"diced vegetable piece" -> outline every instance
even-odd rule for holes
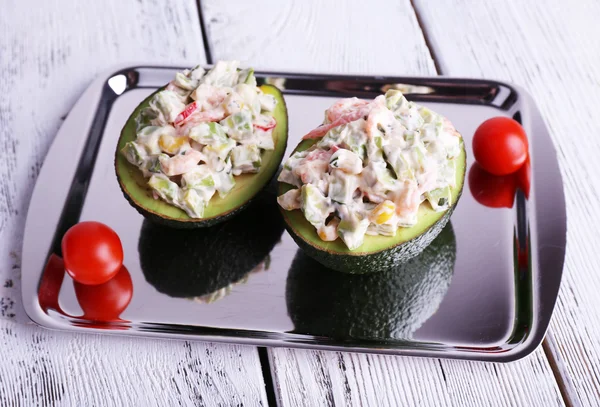
[[[247,138],[251,138],[253,133],[252,118],[252,113],[248,110],[244,109],[237,113],[231,115],[222,120],[220,123],[225,128],[228,135],[235,140],[241,141]]]
[[[364,160],[366,157],[367,149],[366,147],[367,141],[365,133],[362,131],[362,127],[358,128],[356,124],[362,122],[364,125],[364,120],[358,120],[359,121],[352,122],[342,126],[340,130],[342,132],[343,142],[342,146],[343,146],[358,155],[361,160]]]
[[[225,97],[223,102],[223,106],[227,115],[231,115],[239,112],[243,109],[245,105],[244,101],[242,97],[236,93],[232,93]]]
[[[168,202],[173,203],[177,199],[179,192],[179,188],[177,184],[169,180],[167,176],[161,175],[152,175],[149,180],[148,184],[160,197]]]
[[[257,146],[261,149],[266,150],[274,150],[275,146],[273,138],[272,131],[267,131],[256,129],[255,132],[255,142]]]
[[[203,83],[216,86],[227,87],[233,87],[238,81],[238,73],[237,69],[239,65],[239,61],[218,61],[204,76]]]
[[[233,148],[231,157],[233,166],[233,174],[238,175],[242,173],[257,173],[261,164],[261,158],[260,151],[256,145],[240,145]]]
[[[236,183],[232,173],[226,170],[225,170],[214,173],[214,178],[217,192],[218,192],[220,197],[223,198],[233,189]]]
[[[289,211],[289,210],[300,209],[301,207],[301,189],[293,189],[288,191],[284,194],[277,197],[277,201],[282,208]]]
[[[146,107],[140,111],[139,115],[135,118],[136,126],[136,133],[148,126],[151,126],[153,121],[157,119],[159,115],[159,112],[151,107]]]
[[[385,95],[386,103],[387,108],[394,112],[407,107],[408,101],[404,96],[401,91],[393,89],[387,91]]]
[[[267,94],[262,94],[258,96],[260,97],[259,98],[261,109],[261,110],[270,112],[274,110],[277,102],[276,101],[274,97],[274,96]]]
[[[189,138],[201,144],[206,145],[220,145],[226,143],[228,138],[226,133],[225,128],[218,123],[214,122],[203,122],[192,128],[188,134]]]
[[[452,203],[451,200],[451,191],[449,186],[433,190],[425,193],[425,196],[434,211],[442,211],[447,210]]]
[[[416,130],[423,126],[424,121],[419,112],[416,106],[409,101],[407,105],[411,106],[409,109],[396,112],[396,116],[400,121],[403,126],[410,131]]]
[[[258,116],[261,112],[261,105],[258,92],[256,88],[244,83],[239,83],[241,84],[236,85],[234,89],[237,94],[241,97],[244,102],[245,106],[249,108],[254,116]]]
[[[256,87],[257,85],[256,79],[254,75],[254,69],[252,68],[247,68],[240,71],[239,70],[238,79],[238,84],[247,84],[251,86]]]
[[[199,65],[198,65],[193,68],[192,69],[187,75],[189,77],[193,80],[197,82],[201,81],[200,80],[204,75],[206,71]]]
[[[157,174],[162,172],[162,170],[160,162],[160,157],[163,157],[163,159],[168,159],[169,157],[165,154],[160,154],[160,155],[149,157],[146,161],[144,168],[147,172],[153,173],[157,173]]]
[[[174,83],[176,85],[181,88],[189,91],[193,90],[197,87],[198,83],[199,82],[181,72],[177,72],[175,76]]]
[[[284,167],[281,171],[278,177],[278,182],[282,182],[299,187],[303,184],[302,183],[299,177],[295,175],[292,171],[288,169],[284,166]]]
[[[370,223],[367,218],[361,219],[355,212],[345,211],[349,215],[340,221],[337,231],[339,236],[350,250],[355,250],[363,244],[365,234]]]
[[[177,117],[186,107],[177,94],[172,91],[164,90],[157,93],[150,102],[150,106],[161,113],[158,119],[162,116],[161,125],[165,125],[174,122]]]
[[[349,150],[343,149],[338,149],[332,156],[330,160],[330,167],[334,169],[339,169],[347,173],[352,174],[359,174],[362,170],[362,161],[358,155]]]
[[[358,186],[358,181],[355,175],[347,174],[340,170],[332,170],[328,195],[331,200],[340,203],[348,204],[352,202],[353,195]]]
[[[127,160],[132,164],[138,167],[142,165],[147,155],[145,149],[141,145],[134,141],[130,141],[125,144],[121,151]]]
[[[187,212],[190,217],[201,218],[208,203],[200,196],[196,190],[192,189],[188,189],[183,192],[182,201],[184,205],[183,209]]]
[[[236,145],[236,142],[231,139],[226,138],[222,144],[218,144],[210,145],[206,146],[202,151],[206,155],[208,159],[215,158],[220,162],[215,162],[211,163],[213,167],[218,170],[223,166],[223,163]]]
[[[190,171],[189,171],[182,176],[182,186],[186,188],[193,188],[205,186],[214,187],[215,185],[213,177],[212,177],[210,168],[206,165],[199,165]]]
[[[311,184],[304,184],[301,189],[301,196],[302,210],[306,218],[313,226],[318,227],[325,223],[326,220],[330,213],[334,210],[333,206],[329,204],[328,200],[317,187]]]
[[[398,227],[395,223],[388,223],[378,224],[370,223],[366,233],[368,235],[378,235],[391,236],[395,236],[397,231]]]

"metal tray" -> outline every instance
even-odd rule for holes
[[[463,195],[451,219],[455,242],[455,261],[449,275],[423,283],[417,293],[409,288],[390,288],[398,281],[366,280],[324,270],[325,281],[314,269],[316,264],[304,261],[305,272],[298,270],[288,279],[294,257],[303,255],[286,231],[271,253],[269,269],[250,273],[237,285],[224,281],[221,298],[209,303],[164,295],[144,277],[138,254],[138,242],[143,219],[123,198],[114,174],[114,151],[120,129],[135,106],[155,89],[169,81],[179,67],[136,66],[124,68],[96,80],[80,98],[61,127],[42,168],[30,204],[24,238],[22,277],[22,291],[26,312],[33,321],[45,327],[71,331],[99,332],[112,334],[180,338],[248,344],[510,362],[527,355],[541,343],[551,317],[561,280],[566,240],[566,218],[562,182],[553,145],[535,103],[523,89],[507,83],[469,79],[343,76],[258,72],[259,82],[269,81],[283,89],[289,113],[290,130],[286,158],[304,133],[321,121],[323,111],[336,97],[373,97],[391,87],[401,89],[408,98],[429,106],[449,118],[464,136],[469,169],[472,165],[471,138],[476,127],[485,119],[502,114],[521,121],[529,136],[532,171],[529,199],[518,189],[513,208],[488,208],[476,202],[466,181]],[[37,292],[50,253],[60,254],[60,241],[64,232],[79,220],[96,220],[112,226],[121,238],[134,289],[132,301],[121,317],[121,322],[100,324],[84,320],[69,275],[59,275],[55,296],[58,307],[41,307]],[[383,290],[392,290],[395,299],[377,295],[372,300],[345,298],[335,290],[337,282],[346,285],[351,277],[355,287],[373,284]],[[418,279],[418,272],[409,268],[403,272]],[[304,299],[302,305],[290,304],[295,299]],[[529,261],[517,261],[524,254]]]

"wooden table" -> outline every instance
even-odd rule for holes
[[[600,403],[600,282],[599,217],[596,206],[600,200],[600,23],[600,3],[594,0],[567,1],[383,0],[368,2],[357,0],[230,0],[176,1],[140,0],[52,0],[33,2],[7,0],[0,7],[0,304],[0,405],[140,405],[296,406],[345,405],[391,406],[441,405],[508,406],[595,405]],[[134,339],[55,332],[28,325],[20,300],[20,254],[26,210],[36,177],[57,129],[77,98],[97,74],[118,65],[150,62],[186,66],[221,59],[238,59],[259,69],[318,72],[428,76],[437,75],[490,78],[515,82],[530,90],[540,107],[557,148],[565,188],[568,217],[568,245],[563,283],[547,339],[531,356],[511,364],[500,364],[282,349],[271,350],[207,343]]]

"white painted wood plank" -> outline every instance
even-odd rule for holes
[[[564,366],[563,375],[569,375],[565,382],[572,383],[572,398],[584,405],[597,404],[600,396],[600,322],[597,311],[600,306],[600,256],[598,251],[600,218],[594,211],[600,198],[600,160],[600,122],[597,117],[600,106],[600,28],[598,22],[600,3],[594,0],[584,0],[574,3],[557,0],[542,2],[529,2],[514,0],[499,2],[490,0],[481,2],[444,0],[432,8],[430,2],[419,0],[418,5],[444,74],[495,78],[516,82],[529,90],[539,106],[556,145],[565,189],[568,225],[565,272],[556,310],[550,328],[555,344],[559,366]],[[461,27],[460,32],[454,28],[458,21]]]
[[[276,0],[242,1],[203,0],[202,4],[214,59],[227,59],[236,58],[253,65],[255,69],[286,70],[327,73],[331,72],[358,73],[374,72],[392,75],[424,75],[434,72],[434,65],[408,0],[393,1],[383,0],[368,2],[356,0],[308,0],[282,1]]]
[[[207,406],[266,405],[263,389],[259,389],[257,383],[262,374],[259,363],[248,355],[257,353],[252,347],[199,344],[193,342],[124,338],[107,335],[74,335],[67,333],[45,330],[0,318],[0,348],[2,352],[2,362],[0,366],[0,406],[47,406],[155,406],[198,405]]]
[[[437,73],[409,0],[364,2],[358,1],[261,1],[252,5],[241,0],[222,2],[218,0],[203,0],[203,7],[215,59],[238,58],[255,67],[272,70],[370,74],[418,75],[429,76]],[[542,350],[538,350],[526,359],[507,365],[497,365],[456,361],[283,349],[271,349],[269,353],[278,401],[285,406],[343,405],[532,405],[549,406],[563,403],[551,370]]]
[[[116,65],[144,62],[194,65],[206,61],[195,0],[174,2],[121,0],[99,1],[49,0],[37,3],[13,1],[3,2],[0,14],[0,106],[0,350],[0,405],[175,405],[266,405],[266,396],[258,356],[255,347],[226,346],[195,342],[147,340],[58,333],[23,324],[25,317],[20,301],[20,255],[25,214],[33,186],[45,154],[64,117],[82,92],[98,73]]]
[[[274,375],[277,379],[276,392],[282,406],[314,406],[318,405],[341,406],[417,406],[422,405],[459,406],[552,406],[564,404],[542,352],[537,353],[521,361],[509,364],[498,364],[475,362],[440,360],[332,352],[320,352],[280,349],[271,351],[271,361]]]

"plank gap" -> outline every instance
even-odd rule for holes
[[[263,347],[258,347],[257,349],[261,366],[264,384],[267,397],[267,401],[269,406],[277,406],[276,397],[274,386],[274,383],[271,371],[271,366],[270,362],[267,348]]]
[[[427,48],[433,61],[434,65],[437,75],[442,75],[443,73],[439,64],[438,59],[434,50],[434,48],[431,44],[429,36],[424,24],[422,20],[417,6],[415,5],[414,0],[409,0],[417,21],[417,22],[422,34]]]
[[[579,406],[580,404],[577,400],[571,397],[571,394],[576,394],[570,379],[567,373],[562,371],[566,370],[564,364],[560,359],[560,356],[557,351],[555,343],[551,333],[549,331],[542,343],[542,348],[549,363],[560,391],[561,395],[566,406],[569,407]]]
[[[202,0],[197,0],[196,5],[197,3],[197,8],[200,27],[201,31],[204,50],[205,55],[207,64],[212,64],[214,63],[212,55],[212,52],[208,35],[208,30],[207,32],[203,11],[202,4]]]

